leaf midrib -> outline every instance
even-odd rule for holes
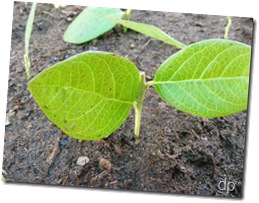
[[[81,92],[93,94],[99,96],[103,98],[101,99],[104,99],[117,102],[124,103],[132,105],[134,102],[135,101],[130,102],[132,101],[127,101],[119,99],[107,97],[101,94],[97,93],[96,92],[87,90],[79,89],[75,87],[66,86],[62,86],[62,89],[69,88],[77,91],[81,91]],[[61,87],[60,85],[49,85],[47,86],[52,86]],[[41,85],[34,85],[37,86],[43,86]]]

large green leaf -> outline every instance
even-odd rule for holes
[[[144,34],[156,39],[164,42],[175,46],[181,49],[182,47],[183,49],[186,45],[176,40],[168,35],[160,29],[152,25],[145,24],[141,23],[138,23],[130,21],[117,19],[113,18],[108,18],[111,20],[126,27],[136,31],[140,33]]]
[[[87,7],[80,13],[68,27],[64,35],[64,41],[71,43],[78,44],[84,43],[94,39],[96,38],[115,27],[116,23],[113,22],[107,19],[107,17],[122,18],[124,12],[117,8],[105,8]]]
[[[181,110],[198,116],[211,118],[233,114],[246,109],[247,107],[249,82],[250,60],[251,50],[250,46],[235,41],[216,39],[202,41],[191,45],[172,56],[161,65],[156,74],[153,83],[156,90],[162,98],[177,108]]]
[[[109,135],[118,128],[126,119],[133,103],[137,97],[140,80],[140,76],[137,68],[132,62],[115,54],[100,52],[86,52],[59,63],[43,71],[29,82],[29,89],[36,101],[48,118],[67,134],[75,138],[86,140],[95,140],[103,138]]]

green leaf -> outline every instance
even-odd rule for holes
[[[64,35],[64,41],[71,43],[78,44],[84,43],[92,40],[96,38],[110,30],[117,24],[107,19],[107,17],[122,18],[124,12],[117,8],[103,8],[87,7],[80,13],[68,27]]]
[[[137,68],[132,62],[115,54],[100,52],[86,52],[59,63],[43,71],[29,82],[29,89],[37,103],[44,112],[48,118],[67,134],[75,138],[83,140],[97,140],[108,136],[120,126],[127,118],[132,105],[137,97],[140,80],[140,76]]]
[[[238,42],[218,39],[212,39],[203,41],[190,45],[172,56],[163,63],[158,70],[155,76],[153,83],[156,90],[162,98],[180,110],[199,116],[208,118],[224,116],[237,113],[247,108],[251,50],[250,46]]]
[[[123,26],[136,31],[140,33],[144,34],[156,39],[164,42],[175,46],[181,49],[185,47],[186,45],[176,40],[168,35],[160,29],[152,25],[145,24],[141,23],[138,23],[130,21],[117,19],[113,18],[108,18],[111,20]]]

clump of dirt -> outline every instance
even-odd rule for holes
[[[143,109],[141,135],[141,140],[136,140],[134,136],[134,114],[133,109],[127,120],[120,128],[107,138],[99,141],[80,141],[67,136],[49,121],[34,101],[27,88],[27,83],[23,61],[24,31],[31,4],[22,2],[15,2],[14,7],[8,96],[7,107],[7,117],[11,123],[6,126],[3,166],[5,179],[9,182],[17,182],[118,189],[140,191],[163,192],[204,195],[241,197],[242,191],[247,112],[246,111],[230,116],[212,119],[204,119],[181,112],[168,104],[159,97],[151,86],[146,93]],[[96,40],[80,45],[74,45],[66,43],[62,39],[64,32],[71,21],[82,11],[83,7],[77,6],[69,6],[56,10],[52,4],[38,4],[37,7],[30,47],[31,70],[32,77],[44,69],[73,55],[89,50],[95,50],[112,52],[128,58],[138,66],[139,70],[146,72],[147,80],[151,80],[160,64],[171,55],[178,51],[176,48],[130,30],[124,35],[120,26],[116,27]],[[188,44],[210,38],[223,38],[227,19],[223,16],[201,15],[134,10],[131,19],[135,21],[155,25],[183,43]],[[234,17],[228,38],[248,44],[252,42],[253,19]],[[229,193],[219,190],[218,182],[225,179],[235,182],[235,189]],[[87,163],[78,165],[78,157],[86,157]]]

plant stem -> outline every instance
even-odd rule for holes
[[[30,78],[30,66],[31,66],[28,54],[24,54],[24,61],[26,73],[27,79],[28,81]]]
[[[29,81],[30,77],[30,65],[31,67],[29,56],[29,41],[31,36],[32,30],[34,19],[36,7],[37,3],[35,1],[32,5],[29,16],[27,21],[25,33],[25,37],[24,56],[24,60],[26,72],[27,78]]]
[[[224,38],[227,39],[228,39],[228,35],[230,27],[232,23],[231,16],[227,16],[228,23],[225,29],[225,33]]]
[[[130,20],[131,14],[132,9],[131,11],[131,9],[127,9],[124,15],[124,19],[126,20]],[[126,33],[128,28],[127,27],[123,27],[123,33]]]
[[[143,72],[141,73],[140,74],[140,80],[141,78],[139,92],[136,102],[134,103],[135,113],[135,127],[134,131],[137,139],[140,135],[140,127],[141,121],[142,107],[145,94],[147,87],[148,87],[146,83],[145,77],[145,73]]]

